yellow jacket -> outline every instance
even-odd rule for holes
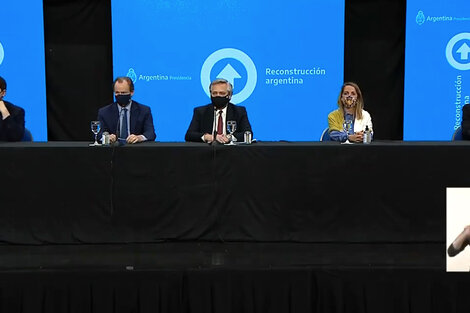
[[[334,130],[339,131],[343,131],[343,123],[344,119],[343,112],[339,109],[337,109],[329,114],[328,117],[328,124],[329,130],[330,132]]]
[[[344,118],[343,113],[339,108],[328,115],[328,122],[329,132],[336,130],[337,131],[343,131],[343,124]],[[358,132],[366,130],[365,129],[366,124],[372,133],[373,132],[371,116],[366,110],[362,110],[362,119],[355,119],[354,124],[354,132]]]

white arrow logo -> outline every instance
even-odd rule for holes
[[[0,65],[2,64],[4,57],[4,50],[2,45],[0,41]]]
[[[450,39],[446,47],[446,52],[445,50],[447,60],[451,66],[459,70],[470,70],[470,62],[465,62],[461,63],[454,58],[453,52],[454,47],[462,40],[470,40],[470,33],[459,33]],[[464,42],[456,52],[460,54],[460,60],[464,61],[469,59],[470,47]]]
[[[247,54],[240,50],[232,48],[224,48],[216,51],[209,55],[206,60],[205,60],[201,69],[201,82],[204,92],[210,97],[209,87],[211,80],[211,71],[216,63],[224,59],[234,59],[240,62],[246,70],[247,80],[244,88],[232,97],[231,102],[235,104],[241,103],[251,96],[256,86],[257,82],[257,71],[255,65],[251,59]],[[234,86],[235,78],[241,78],[241,75],[228,63],[221,72],[217,76],[217,78],[225,78]]]
[[[217,78],[223,78],[229,81],[232,85],[233,89],[235,89],[235,78],[241,78],[241,77],[237,71],[229,64],[227,64],[224,68],[217,76]]]
[[[456,52],[460,54],[461,56],[461,60],[468,60],[468,56],[470,52],[470,48],[465,42]]]

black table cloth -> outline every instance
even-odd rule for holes
[[[250,145],[227,146],[190,143],[148,143],[118,147],[89,147],[87,142],[50,142],[46,143],[0,143],[1,184],[0,191],[0,242],[15,244],[159,242],[165,240],[250,241],[265,242],[355,242],[362,243],[385,242],[445,242],[446,187],[470,187],[469,170],[460,163],[470,152],[470,144],[463,142],[375,142],[369,145],[342,145],[332,142],[261,142]]]

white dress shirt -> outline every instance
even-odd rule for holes
[[[214,117],[215,119],[213,123],[212,135],[217,132],[219,116],[220,113],[218,112],[222,111],[222,120],[223,126],[222,124],[223,133],[221,134],[225,135],[227,134],[226,127],[226,120],[227,110],[227,106],[226,106],[222,109],[215,109],[214,112],[215,112]],[[204,142],[205,142],[204,135],[201,137]]]

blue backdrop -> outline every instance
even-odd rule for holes
[[[320,1],[304,0],[288,2],[282,1],[252,1],[244,0],[222,1],[213,0],[199,1],[163,1],[141,0],[134,1],[112,0],[112,16],[114,76],[127,75],[135,80],[135,100],[151,106],[157,134],[157,141],[182,141],[189,125],[194,107],[209,103],[208,88],[209,82],[217,77],[224,77],[234,83],[233,102],[247,107],[255,138],[262,140],[318,140],[322,131],[327,125],[327,114],[336,107],[336,101],[343,78],[344,14],[344,0]]]
[[[463,105],[470,102],[470,91],[469,87],[470,69],[470,1],[466,0],[432,1],[422,0],[407,0],[407,19],[405,65],[404,133],[404,140],[450,140],[454,129],[460,125],[461,119],[461,110]]]
[[[30,129],[35,141],[47,141],[46,97],[45,80],[43,5],[42,0],[30,0],[26,2],[20,1],[2,1],[0,12],[0,18],[2,25],[0,29],[0,75],[7,80],[7,94],[5,99],[25,109],[26,113],[26,127]]]

